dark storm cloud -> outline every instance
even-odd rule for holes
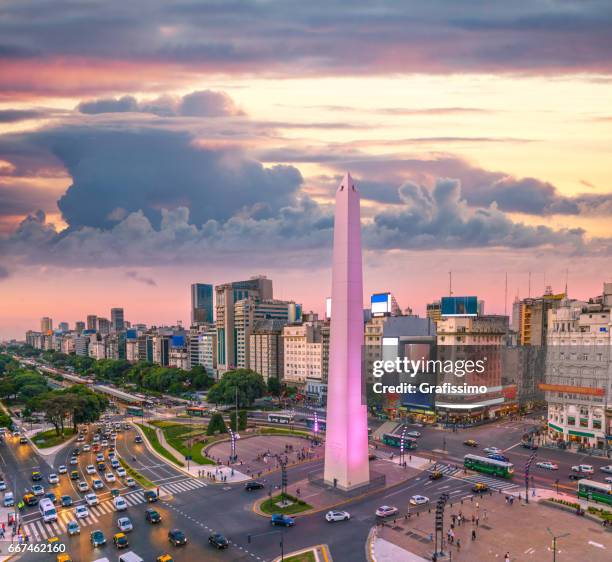
[[[45,113],[37,110],[13,110],[9,109],[7,110],[0,110],[0,123],[12,123],[40,117]]]
[[[150,286],[157,286],[156,282],[153,278],[143,275],[136,271],[127,271],[124,275],[128,278],[138,282]]]
[[[91,60],[102,67],[106,61],[159,66],[158,79],[146,79],[146,86],[154,88],[162,81],[180,79],[162,67],[169,65],[183,74],[215,72],[248,74],[261,73],[287,76],[400,73],[510,72],[531,73],[609,73],[612,69],[612,3],[603,1],[561,0],[519,0],[511,3],[455,2],[436,0],[430,2],[381,0],[373,5],[370,0],[340,1],[271,0],[267,2],[220,2],[216,0],[194,0],[171,4],[162,0],[139,0],[128,3],[78,3],[68,0],[54,2],[10,0],[3,3],[0,56],[7,61],[30,59],[65,61],[67,67],[89,68]],[[2,85],[12,91],[62,88],[62,85],[3,77]],[[63,88],[88,92],[97,77],[91,73],[89,81],[65,83]],[[99,90],[116,90],[116,84],[100,72]],[[114,74],[133,74],[134,68],[117,68]]]
[[[8,269],[1,265],[0,266],[0,281],[9,277],[10,274]]]

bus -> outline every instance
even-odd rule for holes
[[[283,414],[270,413],[268,416],[268,422],[272,423],[287,424],[293,423],[294,419],[293,414]]]
[[[186,410],[186,414],[189,416],[200,417],[204,417],[207,411],[207,409],[202,407],[187,407]]]
[[[603,503],[609,506],[612,506],[612,484],[598,482],[586,479],[578,481],[578,489],[577,496],[588,500],[589,501]]]
[[[39,503],[39,510],[43,520],[45,523],[57,521],[57,512],[53,503],[50,499],[46,498],[42,498]]]
[[[387,433],[383,435],[382,441],[386,444],[395,447],[401,447],[401,442],[402,438],[401,434],[387,434]],[[412,450],[417,448],[417,443],[415,439],[408,437],[404,437],[404,450]]]
[[[136,416],[144,416],[144,413],[143,408],[139,407],[132,406],[128,406],[126,409],[126,413],[127,415]]]
[[[318,421],[318,431],[325,431],[326,429],[326,420],[324,419],[320,419],[320,418],[316,421]],[[314,427],[314,417],[310,417],[306,419],[306,424],[309,429],[313,429]]]
[[[499,476],[506,478],[512,478],[514,471],[514,465],[511,463],[469,454],[464,456],[464,464],[465,468],[488,474]]]

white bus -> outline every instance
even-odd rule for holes
[[[268,416],[268,422],[273,423],[288,424],[293,423],[294,418],[293,414],[275,413],[269,413]]]
[[[39,510],[44,522],[53,522],[58,520],[57,512],[53,503],[50,499],[46,498],[42,498],[39,503]]]

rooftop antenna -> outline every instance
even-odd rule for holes
[[[565,298],[568,298],[568,268],[566,268],[565,275],[565,291],[564,289],[565,294]]]
[[[452,296],[453,292],[452,291],[452,271],[450,271],[448,272],[449,276],[449,296]]]

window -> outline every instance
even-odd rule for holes
[[[602,424],[601,420],[595,419],[592,421],[592,425],[593,429],[600,429],[602,428]]]

